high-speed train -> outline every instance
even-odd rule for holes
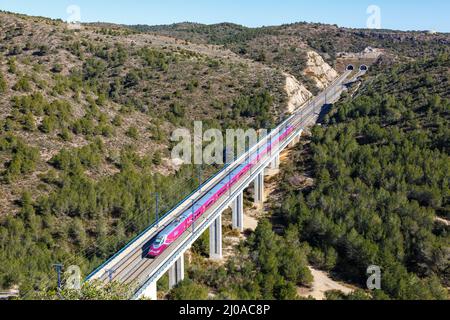
[[[294,126],[288,126],[281,131],[272,139],[262,146],[251,156],[249,160],[236,167],[233,171],[204,196],[193,204],[191,208],[187,210],[179,216],[162,231],[157,236],[150,245],[148,256],[155,258],[160,255],[189,228],[197,220],[212,206],[216,203],[216,201],[232,188],[234,184],[257,164],[261,158],[271,151],[273,145],[281,142],[294,131]]]

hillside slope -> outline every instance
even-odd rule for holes
[[[300,105],[312,95],[298,82],[288,90],[288,83],[295,80],[292,76],[270,66],[241,56],[217,46],[192,43],[165,36],[140,33],[121,26],[111,25],[83,25],[81,30],[68,29],[66,24],[60,21],[0,12],[0,288],[21,285],[22,292],[53,285],[54,275],[51,265],[58,261],[81,266],[84,273],[89,272],[155,219],[155,191],[160,194],[160,212],[165,212],[198,185],[197,169],[189,165],[178,168],[168,159],[172,145],[170,135],[175,128],[192,127],[194,120],[203,121],[204,128],[271,127],[287,112]],[[208,167],[203,169],[205,177],[215,171],[218,167]]]
[[[330,65],[335,66],[337,56],[343,52],[362,52],[366,47],[383,48],[388,53],[402,58],[418,58],[426,56],[433,56],[444,47],[450,45],[450,34],[430,34],[426,32],[407,32],[391,30],[373,30],[341,28],[335,25],[300,22],[286,25],[255,28],[249,28],[234,24],[226,23],[211,25],[184,23],[162,26],[133,26],[135,30],[150,32],[156,34],[168,35],[197,43],[222,45],[240,55],[257,60],[262,60],[269,64],[278,66],[300,78],[303,74],[304,67],[306,62],[305,55],[300,53],[309,50],[313,50],[320,54]]]

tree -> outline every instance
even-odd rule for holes
[[[204,286],[196,283],[189,279],[185,279],[185,280],[181,282],[170,292],[168,296],[170,300],[208,300],[208,289]]]
[[[131,126],[127,131],[126,133],[128,137],[133,138],[131,139],[137,140],[139,137],[139,133],[137,128],[133,126]]]
[[[20,77],[18,81],[13,87],[14,90],[18,91],[27,92],[31,90],[31,85],[28,78],[29,77],[23,76],[21,77]]]
[[[79,300],[83,301],[90,300],[98,300],[102,301],[107,300],[129,300],[131,293],[131,286],[115,282],[105,284],[98,282],[84,282],[80,290],[64,289],[60,291],[52,290],[47,290],[38,294],[37,299],[42,300]]]
[[[34,117],[32,113],[30,112],[29,112],[24,116],[23,123],[24,129],[31,132],[36,130],[36,125]]]
[[[6,92],[7,88],[7,84],[2,72],[0,70],[0,93],[2,93]]]
[[[156,151],[153,157],[153,164],[158,166],[161,165],[162,161],[161,151],[160,153],[160,151]]]
[[[126,88],[130,88],[134,87],[138,85],[140,80],[139,76],[136,71],[130,71],[126,76],[124,82],[124,87]]]
[[[71,223],[71,225],[69,231],[69,235],[74,243],[83,248],[85,244],[87,239],[86,230],[84,226],[83,227],[83,223],[79,218],[75,218]]]

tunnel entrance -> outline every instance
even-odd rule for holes
[[[369,68],[365,65],[361,65],[360,67],[360,71],[367,71],[368,69]]]
[[[352,65],[348,65],[346,68],[347,71],[353,71],[354,70],[354,66]]]

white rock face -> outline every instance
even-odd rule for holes
[[[305,69],[304,74],[309,77],[315,81],[316,85],[319,89],[323,89],[334,80],[338,77],[338,73],[328,64],[327,64],[319,54],[313,51],[307,51],[307,66]]]
[[[306,102],[313,95],[308,91],[305,86],[300,83],[295,77],[289,74],[285,73],[286,79],[286,84],[285,89],[287,93],[288,97],[287,112],[292,113]]]

